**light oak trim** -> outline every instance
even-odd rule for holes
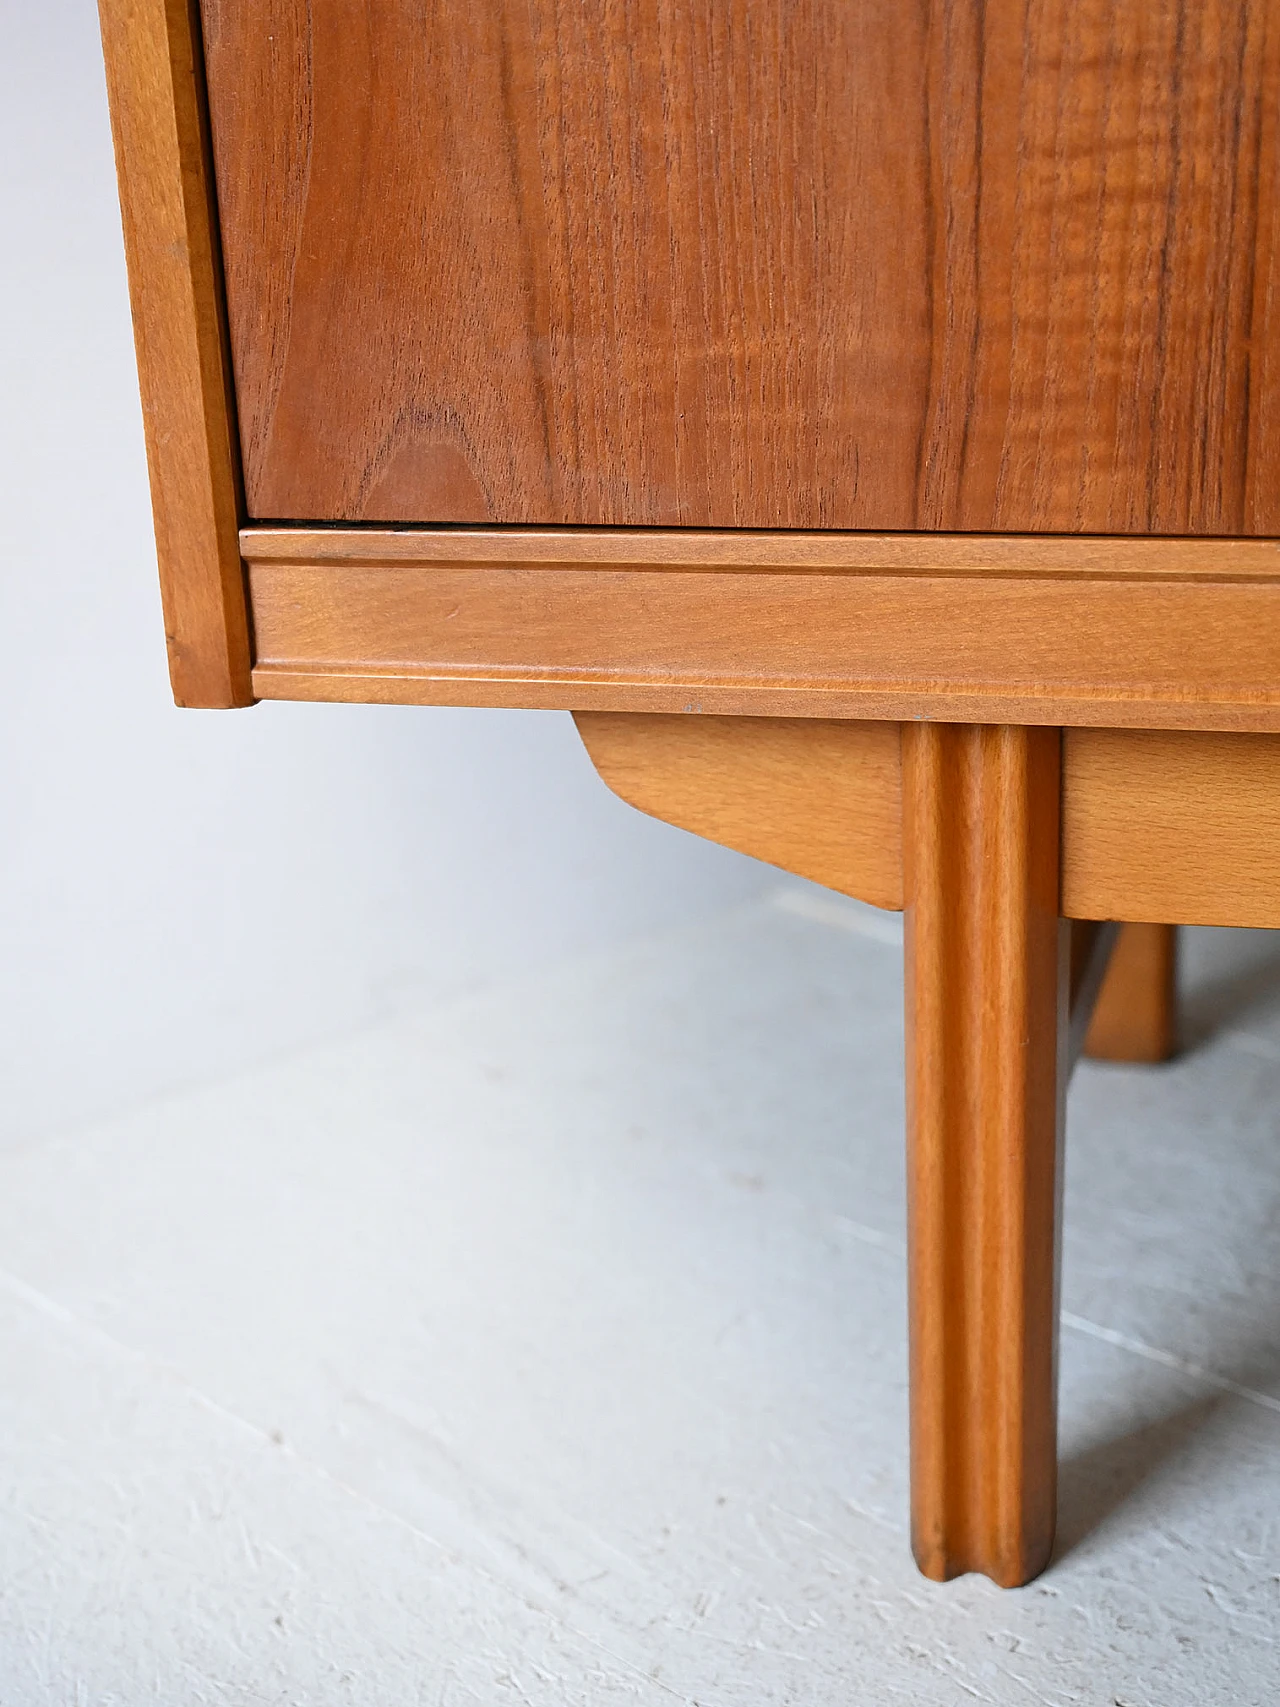
[[[263,697],[769,716],[1280,730],[1280,555],[1272,542],[679,533],[636,530],[313,530],[249,528],[243,532],[256,638],[255,690]]]
[[[1280,927],[1280,741],[1273,736],[1149,731],[1073,730],[1066,735],[1064,759],[1063,909],[1069,916],[1160,923]]]
[[[912,1506],[913,1550],[923,1574],[938,1580],[979,1570],[1004,1587],[1024,1583],[1044,1569],[1052,1548],[1055,1515],[1058,1162],[1066,1068],[1069,932],[1058,916],[1060,734],[1046,729],[920,724],[902,731],[905,881]]]
[[[881,908],[901,907],[901,773],[899,725],[877,722],[672,716],[580,711],[574,719],[593,763],[606,784],[623,799],[652,816]]]
[[[1120,927],[1118,942],[1094,1009],[1084,1045],[1084,1054],[1096,1060],[1157,1064],[1171,1059],[1177,1048],[1177,930],[1173,926],[1149,923],[1127,923]]]
[[[227,707],[253,703],[247,605],[238,538],[239,486],[206,121],[198,18],[189,0],[100,0],[100,17],[118,173],[170,668],[175,700],[186,706]]]

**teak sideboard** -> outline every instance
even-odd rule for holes
[[[101,2],[173,687],[181,705],[230,708],[269,698],[569,709],[604,780],[642,809],[906,917],[913,1543],[922,1571],[1024,1583],[1048,1562],[1054,1528],[1057,1229],[1064,1084],[1083,1042],[1116,1058],[1162,1059],[1173,1039],[1173,927],[1183,922],[1280,926],[1280,0],[113,0]]]

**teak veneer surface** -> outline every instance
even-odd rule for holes
[[[211,114],[249,515],[263,519],[1221,534],[1280,533],[1280,235],[1275,220],[1280,161],[1280,0],[792,0],[780,7],[735,0],[379,0],[203,0]]]

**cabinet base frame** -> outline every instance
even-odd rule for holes
[[[579,712],[577,726],[601,775],[618,793],[647,812],[879,906],[906,907],[906,961],[913,1545],[922,1572],[939,1580],[974,1570],[1010,1587],[1032,1579],[1051,1558],[1056,1498],[1056,1333],[1060,1161],[1066,1081],[1079,1051],[1115,1059],[1166,1058],[1174,1032],[1174,928],[1167,924],[1112,924],[1065,916],[1112,898],[1120,915],[1235,920],[1280,924],[1280,742],[1275,738],[928,723],[898,724]]]

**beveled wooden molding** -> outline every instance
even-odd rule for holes
[[[877,722],[672,716],[580,711],[574,719],[593,763],[606,784],[624,800],[648,814],[879,907],[894,909],[901,906],[901,775],[899,725]]]
[[[205,115],[198,18],[189,0],[100,0],[100,16],[119,183],[170,668],[175,700],[186,706],[227,707],[253,703],[246,595],[237,533],[240,513],[237,460]]]
[[[1045,1567],[1051,1552],[1055,1522],[1058,1154],[1063,1105],[1068,989],[1067,927],[1058,918],[1060,735],[1054,730],[919,724],[903,729],[904,854],[906,891],[908,1181],[913,1549],[922,1572],[937,1580],[979,1570],[1004,1587],[1025,1583]]]
[[[1177,931],[1173,926],[1149,923],[1129,923],[1121,926],[1119,939],[1094,1009],[1084,1045],[1084,1054],[1095,1060],[1156,1064],[1169,1060],[1177,1051],[1177,1003],[1176,999]]]
[[[399,530],[251,528],[242,531],[256,638],[255,688],[261,697],[722,714],[1280,731],[1280,553],[1272,541],[1144,540],[895,535],[689,533],[642,530],[411,529]]]
[[[326,527],[256,524],[243,529],[245,556],[251,560],[303,563],[475,563],[492,565],[699,568],[713,570],[788,569],[870,574],[994,576],[1017,579],[1271,581],[1280,578],[1280,539],[1029,534],[979,534],[547,527]]]

